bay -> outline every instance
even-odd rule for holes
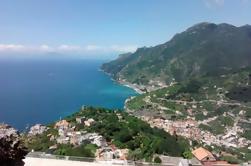
[[[135,91],[127,87],[120,85],[113,81],[112,81],[110,77],[98,69],[105,60],[61,59],[55,59],[51,60],[47,59],[40,60],[32,59],[24,60],[18,59],[4,60],[0,60],[0,122],[5,122],[19,129],[23,129],[28,126],[38,123],[46,124],[59,119],[79,110],[82,105],[97,106],[102,107],[123,109],[124,101],[130,96],[138,95]]]

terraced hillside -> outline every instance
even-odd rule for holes
[[[241,159],[243,156],[240,150],[245,154],[250,154],[251,150],[247,150],[251,144],[251,104],[250,100],[251,80],[251,68],[244,68],[239,70],[233,70],[226,72],[209,74],[178,83],[172,86],[154,91],[129,99],[126,104],[127,111],[156,127],[161,128],[172,134],[177,134],[200,142],[209,146],[218,146],[222,148],[231,149],[232,154],[239,154]]]

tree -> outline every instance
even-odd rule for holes
[[[142,157],[142,153],[140,149],[139,148],[133,151],[130,151],[129,154],[128,158],[135,161],[141,159]]]
[[[25,147],[24,147],[23,143],[20,138],[18,134],[16,133],[17,134],[13,134],[10,136],[5,136],[1,138],[0,139],[0,165],[3,166],[23,166],[24,164],[22,160],[28,152],[27,148]]]
[[[187,159],[191,159],[193,156],[192,152],[189,150],[185,150],[182,155],[183,155],[183,157]]]
[[[161,161],[160,156],[159,158],[158,156],[154,158],[154,163],[162,163],[162,159]]]

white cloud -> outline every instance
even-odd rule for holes
[[[67,45],[63,44],[65,45],[61,45],[57,47],[56,46],[56,50],[61,51],[77,51],[81,50],[81,47],[79,46],[71,45]]]
[[[51,49],[48,45],[41,45],[39,49],[41,49],[41,51],[49,51],[47,52],[51,51]]]
[[[105,49],[103,47],[95,45],[87,45],[85,48],[86,50],[91,51],[95,51]]]
[[[21,45],[9,44],[0,44],[0,51],[20,51],[25,49],[25,46]]]
[[[57,46],[50,46],[46,44],[44,44],[36,46],[25,45],[17,44],[0,44],[0,54],[3,53],[23,53],[40,54],[53,52],[57,53],[66,54],[72,53],[81,54],[86,54],[90,53],[94,54],[111,53],[117,53],[132,52],[136,50],[138,46],[132,45],[113,45],[109,46],[91,45],[83,45],[85,46],[77,45],[70,45],[64,44]]]

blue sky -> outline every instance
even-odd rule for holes
[[[0,0],[0,54],[8,52],[17,52],[42,53],[51,52],[84,54],[104,54],[134,51],[137,47],[148,46],[153,46],[168,41],[174,34],[182,31],[196,23],[204,21],[218,23],[226,22],[238,26],[247,24],[251,24],[251,0],[152,0],[22,0]]]

